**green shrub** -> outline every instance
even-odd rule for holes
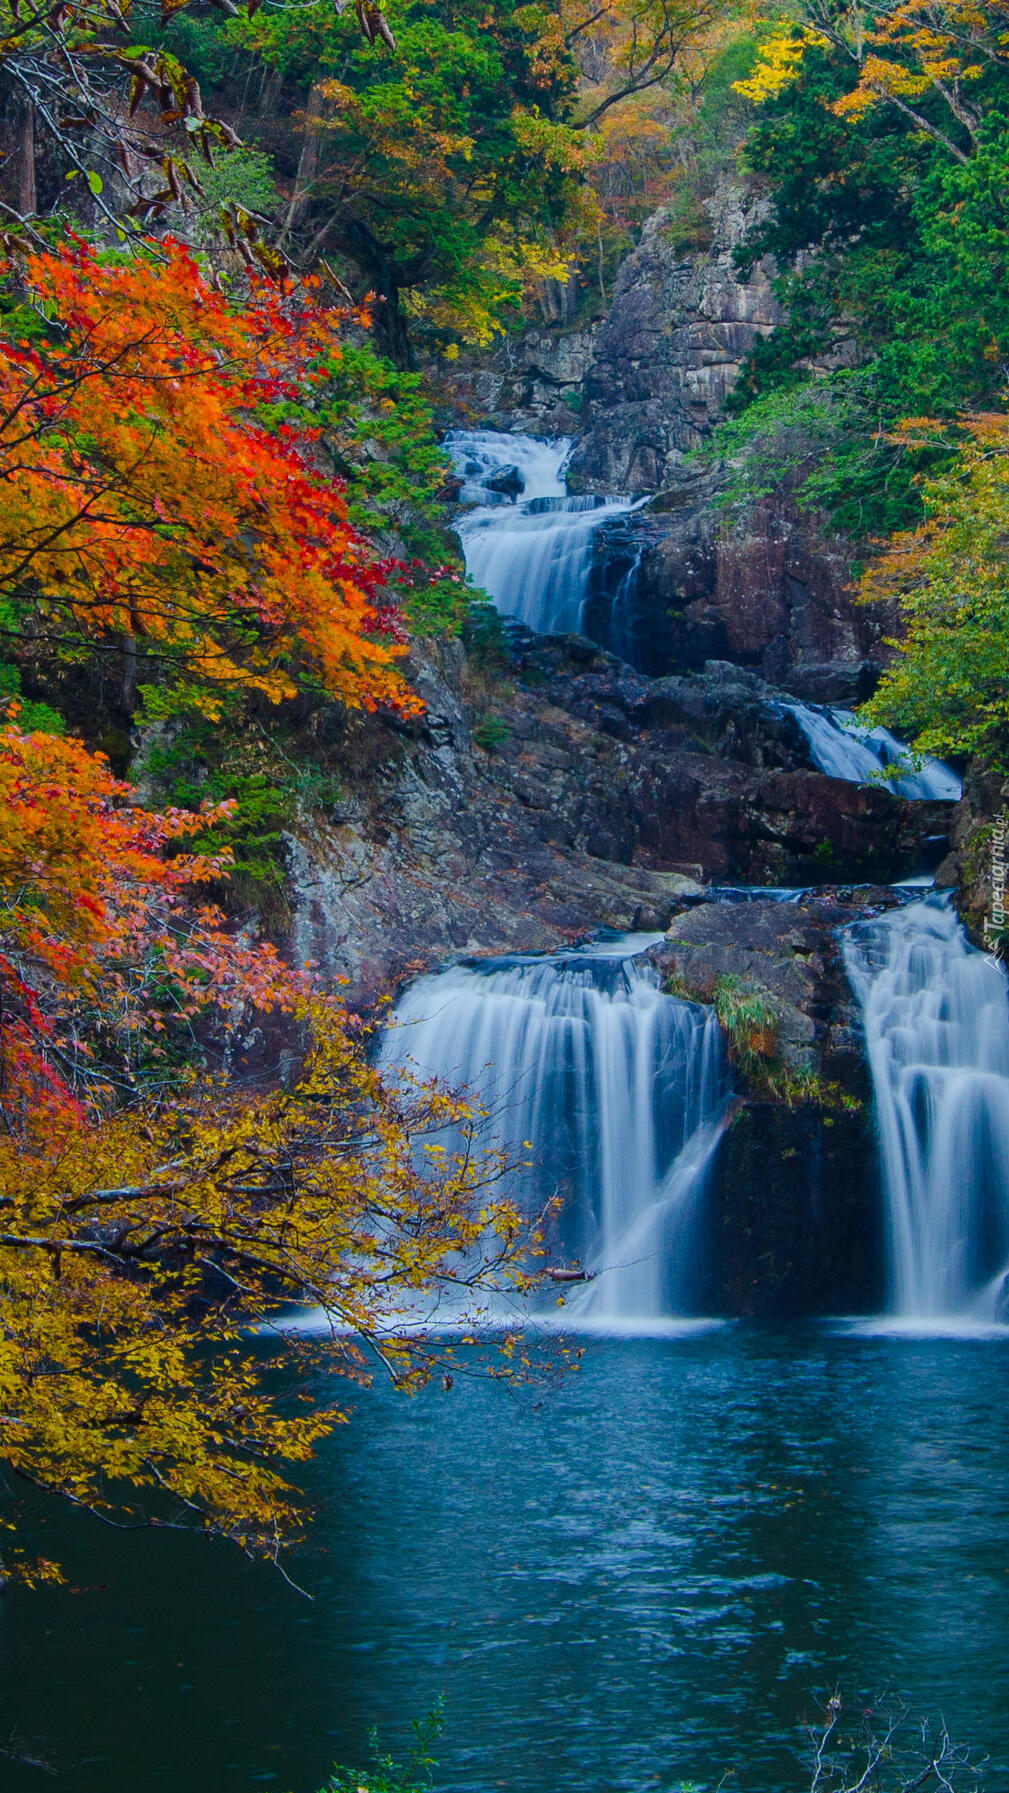
[[[413,1720],[414,1740],[402,1764],[380,1751],[376,1731],[371,1736],[370,1765],[363,1770],[337,1766],[332,1776],[320,1793],[425,1793],[431,1786],[432,1771],[436,1764],[431,1752],[444,1724],[443,1703],[440,1699],[424,1720]]]
[[[473,739],[475,744],[488,753],[495,753],[508,737],[510,732],[508,723],[501,717],[491,715],[484,718],[473,730]]]

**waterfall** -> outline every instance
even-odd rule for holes
[[[475,506],[460,517],[458,528],[469,574],[501,611],[540,633],[580,632],[592,566],[595,531],[608,519],[636,508],[628,497],[568,496],[562,470],[572,445],[567,437],[551,441],[487,431],[450,431],[445,441],[462,481],[462,502]]]
[[[638,576],[647,547],[641,545],[635,552],[633,558],[619,581],[610,606],[607,633],[607,648],[631,666],[639,666],[636,636],[635,598]]]
[[[560,1247],[594,1277],[570,1296],[566,1323],[636,1330],[690,1309],[696,1301],[699,1203],[729,1097],[729,1083],[717,1021],[710,1010],[662,994],[654,967],[634,955],[663,936],[624,936],[609,944],[547,957],[515,957],[465,965],[419,979],[401,998],[382,1052],[385,1069],[401,1065],[475,1092],[488,1111],[486,1140],[534,1163],[522,1187],[529,1208],[561,1194]]]
[[[1001,1317],[1009,1259],[1009,1012],[1006,977],[992,957],[971,947],[946,899],[934,898],[855,925],[845,934],[844,953],[849,977],[861,1007],[873,1082],[890,1250],[892,1312],[904,1321],[994,1320]]]
[[[911,750],[883,727],[867,728],[849,711],[837,708],[829,709],[791,702],[784,705],[797,719],[804,732],[816,767],[828,775],[851,782],[864,783],[877,780],[881,769],[901,763],[910,766]],[[888,787],[907,799],[932,799],[958,801],[961,795],[961,781],[949,767],[934,758],[925,758],[918,771],[911,770],[887,782]]]

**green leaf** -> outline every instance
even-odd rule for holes
[[[101,194],[103,190],[103,181],[100,175],[94,170],[88,170],[87,175],[88,183],[93,194],[97,196]]]

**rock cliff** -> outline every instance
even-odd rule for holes
[[[890,877],[915,864],[925,837],[942,831],[946,807],[906,803],[883,790],[864,790],[812,771],[801,732],[762,682],[729,666],[652,682],[579,638],[537,638],[517,631],[509,664],[490,680],[479,678],[457,643],[443,644],[415,673],[429,710],[421,722],[399,727],[377,718],[346,718],[332,753],[346,796],[328,817],[291,836],[289,854],[295,917],[291,949],[333,976],[348,977],[354,999],[364,1001],[420,964],[480,951],[551,950],[588,928],[660,928],[709,881],[817,883],[839,874]]]
[[[632,529],[616,524],[599,533],[600,564],[586,623],[594,636],[651,673],[701,666],[710,657],[734,660],[798,695],[821,701],[856,703],[872,690],[883,655],[880,623],[854,603],[849,587],[852,545],[831,534],[820,519],[799,507],[787,486],[731,518],[718,505],[719,471],[686,459],[709,438],[751,348],[780,321],[770,265],[759,262],[745,281],[736,272],[732,255],[762,214],[762,198],[737,184],[728,184],[707,203],[711,243],[685,250],[674,234],[670,209],[657,210],[619,273],[611,310],[592,340],[569,475],[574,489],[654,494],[650,508]],[[611,626],[606,597],[625,580],[620,637]]]

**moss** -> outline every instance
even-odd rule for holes
[[[818,1107],[825,1110],[858,1109],[861,1100],[845,1091],[839,1084],[828,1081],[810,1067],[788,1065],[783,1058],[780,1042],[780,1010],[765,989],[730,974],[715,979],[712,1000],[727,1039],[730,1062],[739,1070],[754,1097],[792,1107]]]

